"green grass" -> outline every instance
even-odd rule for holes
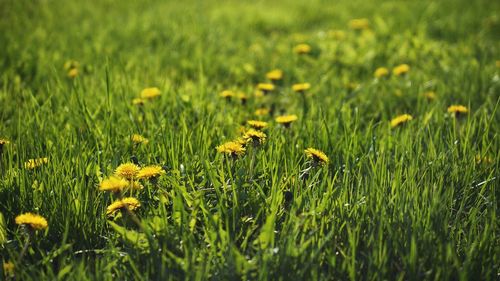
[[[9,139],[0,156],[0,260],[15,263],[14,277],[0,270],[2,278],[22,280],[465,280],[498,280],[500,272],[499,187],[500,68],[499,1],[322,1],[318,0],[242,1],[47,1],[5,0],[0,2],[0,138]],[[118,197],[98,190],[100,181],[133,157],[142,165],[165,165],[167,173],[155,183],[144,182],[145,189],[133,193],[143,204],[135,213],[140,223],[128,212],[114,218],[106,216],[106,207]],[[235,160],[217,153],[215,147],[240,135],[239,129],[247,120],[258,118],[270,122],[266,142],[259,148],[247,147],[246,155]],[[28,239],[25,230],[14,223],[15,216],[27,212],[38,213],[48,219],[49,227]],[[277,90],[262,98],[253,96],[257,83],[266,81],[265,73],[279,67],[285,74]],[[392,68],[406,62],[411,68],[407,76],[375,80],[372,74],[378,66]],[[330,157],[328,165],[312,168],[306,177],[301,176],[311,164],[303,150],[311,146],[320,150]],[[161,96],[141,107],[131,103],[145,87],[159,87]],[[249,98],[245,105],[218,97],[226,88],[245,92]],[[297,114],[299,119],[288,130],[273,122],[276,115]],[[368,18],[371,28],[363,32],[349,29],[348,21],[355,18]],[[71,59],[80,62],[78,77],[70,79],[63,65]],[[470,111],[456,119],[446,111],[451,104],[464,104]],[[415,119],[391,130],[390,119],[407,112]],[[48,156],[49,163],[32,170],[24,168],[26,160]],[[301,81],[313,84],[305,96],[291,91],[290,86]],[[299,56],[291,50],[299,43],[309,43],[313,53]],[[136,132],[149,139],[149,143],[133,147],[128,137]],[[256,117],[253,112],[260,107],[274,108],[271,115]],[[429,102],[422,93],[435,91],[437,98]],[[360,84],[355,90],[345,86],[350,83]],[[491,160],[476,162],[477,155]],[[341,39],[332,30],[343,30]],[[25,243],[28,250],[20,257]]]

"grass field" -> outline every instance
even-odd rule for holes
[[[500,160],[500,2],[488,0],[396,1],[331,1],[309,0],[249,1],[124,1],[0,0],[0,258],[0,279],[18,280],[500,280],[499,168]]]

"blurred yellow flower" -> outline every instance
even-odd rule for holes
[[[332,30],[328,32],[328,35],[334,39],[339,40],[343,40],[346,36],[345,32],[341,30]]]
[[[141,135],[137,134],[133,134],[130,139],[131,139],[131,141],[135,144],[146,144],[150,141],[149,140]]]
[[[278,69],[275,69],[267,73],[266,74],[266,78],[273,81],[281,80],[283,77],[283,71]]]
[[[127,209],[131,211],[135,210],[141,206],[140,202],[135,198],[133,197],[129,197],[118,200],[114,202],[107,207],[107,215],[110,215],[121,209]]]
[[[311,88],[311,84],[309,83],[299,83],[297,84],[293,84],[292,86],[292,90],[299,93],[305,92],[305,91],[310,89]]]
[[[12,277],[14,273],[15,265],[10,261],[3,263],[3,270],[7,278],[8,277]]]
[[[253,120],[248,120],[247,123],[249,126],[255,129],[260,130],[264,129],[268,127],[268,123],[263,121]]]
[[[124,178],[128,180],[132,180],[137,174],[138,173],[140,168],[136,165],[132,163],[128,162],[130,163],[125,163],[120,165],[116,168],[115,173],[116,176]]]
[[[263,144],[261,143],[265,142],[266,138],[267,137],[265,133],[252,129],[250,129],[244,133],[243,138],[247,143],[250,142],[251,142],[255,145],[256,144]]]
[[[257,85],[257,89],[261,91],[265,94],[269,92],[274,90],[275,88],[275,86],[273,84],[269,83],[260,83]]]
[[[160,166],[156,165],[151,165],[153,166],[147,166],[140,169],[137,175],[137,178],[140,179],[149,179],[158,177],[166,173],[164,169]]]
[[[219,96],[226,99],[230,99],[235,96],[235,93],[233,91],[229,90],[225,90],[220,93],[219,92]]]
[[[141,91],[140,96],[143,99],[153,99],[159,96],[160,96],[161,92],[160,91],[157,87],[149,87],[151,88],[146,88]]]
[[[25,214],[18,215],[15,219],[15,223],[19,225],[25,225],[30,227],[31,229],[36,230],[41,230],[47,228],[48,226],[47,220],[42,216],[36,214],[30,213],[23,213]]]
[[[282,115],[284,116],[279,116],[275,118],[275,121],[280,124],[284,125],[285,127],[289,127],[291,123],[297,120],[298,119],[297,115]]]
[[[135,98],[132,100],[132,104],[135,105],[144,105],[145,101],[145,99],[139,98]]]
[[[266,108],[258,108],[260,109],[256,109],[254,113],[257,116],[264,116],[269,114],[270,113],[270,109]]]
[[[48,159],[49,158],[45,157],[44,158],[30,159],[26,162],[24,164],[25,168],[28,169],[34,169],[38,167],[48,163]]]
[[[385,67],[380,67],[376,69],[374,73],[374,77],[377,78],[381,78],[385,76],[388,76],[389,74],[389,70]]]
[[[69,76],[67,77],[74,78],[77,76],[78,76],[79,72],[77,68],[73,68],[69,70],[67,74]]]
[[[452,105],[448,107],[447,112],[451,114],[453,114],[457,116],[461,114],[465,114],[469,112],[468,108],[462,105]]]
[[[396,76],[400,76],[405,74],[409,72],[410,70],[410,66],[407,64],[402,64],[393,68],[393,74]]]
[[[407,114],[403,114],[393,118],[390,122],[391,128],[395,128],[413,119],[413,118],[411,115]]]
[[[430,101],[435,100],[437,97],[435,93],[436,92],[430,91],[426,92],[425,91],[424,96],[425,98]]]
[[[364,18],[359,18],[361,19],[354,19],[350,20],[348,24],[351,29],[358,30],[368,29],[370,27],[370,23],[368,19]]]
[[[79,68],[80,64],[78,61],[73,60],[70,60],[66,61],[64,65],[64,69],[68,71],[71,69]]]
[[[245,104],[248,99],[247,95],[245,93],[241,92],[237,92],[236,97],[240,100],[242,104]]]
[[[303,44],[299,44],[294,47],[293,51],[298,54],[307,54],[311,52],[311,46],[307,44],[301,43]]]
[[[329,162],[329,158],[326,155],[326,154],[319,150],[312,148],[308,148],[304,151],[307,157],[312,159],[315,163],[323,164],[327,164]]]
[[[99,186],[99,190],[103,191],[120,192],[129,186],[129,182],[126,179],[113,176],[109,177],[109,178],[102,180]]]
[[[243,155],[245,153],[245,149],[241,143],[234,141],[230,141],[232,142],[227,142],[221,145],[216,147],[216,149],[219,153],[228,154],[234,157]]]

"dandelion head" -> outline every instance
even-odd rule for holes
[[[396,76],[400,76],[406,74],[410,71],[410,66],[407,64],[402,64],[393,68],[393,74]]]
[[[160,90],[156,87],[149,87],[151,88],[146,88],[141,91],[140,96],[143,99],[152,99],[157,98],[161,94]]]
[[[25,168],[28,169],[34,169],[48,163],[48,158],[44,157],[45,158],[30,159],[24,163]]]
[[[374,73],[374,77],[377,78],[381,78],[389,75],[389,70],[385,67],[380,67],[376,69]]]
[[[280,124],[286,127],[289,127],[291,123],[295,122],[298,118],[297,115],[283,115],[275,118],[275,121]]]
[[[243,146],[240,142],[234,141],[230,141],[216,147],[216,150],[220,153],[233,156],[234,157],[240,156],[244,154],[246,149]]]
[[[257,85],[257,89],[265,94],[269,92],[274,90],[275,88],[275,86],[273,84],[269,83],[260,83]]]
[[[115,173],[116,176],[130,180],[134,178],[137,174],[138,173],[140,168],[136,165],[132,163],[128,162],[130,163],[125,163],[120,165],[116,168]]]
[[[258,130],[262,130],[268,127],[268,123],[263,121],[255,120],[249,120],[248,119],[247,124],[254,129]]]
[[[6,276],[13,276],[15,267],[13,263],[10,261],[3,263],[3,271],[4,271]]]
[[[436,93],[432,91],[427,91],[429,92],[426,92],[423,94],[426,99],[430,101],[432,101],[436,99],[437,97]]]
[[[15,219],[16,224],[21,225],[27,226],[34,230],[41,230],[47,228],[48,226],[47,220],[42,216],[36,214],[30,213],[23,213],[25,214],[18,215]]]
[[[220,97],[224,98],[229,100],[230,99],[235,96],[235,93],[233,91],[229,90],[225,90],[220,93],[219,94]]]
[[[260,109],[256,109],[254,113],[257,116],[265,116],[269,114],[270,113],[270,109],[266,108],[258,108]]]
[[[462,114],[465,114],[469,112],[468,108],[462,105],[452,105],[448,107],[447,112],[456,116],[458,116]]]
[[[298,54],[307,54],[311,52],[311,50],[312,50],[310,45],[303,43],[301,44],[299,44],[294,47],[293,51]]]
[[[252,129],[250,129],[244,133],[243,138],[247,143],[251,141],[254,145],[261,144],[266,141],[266,134],[260,131]]]
[[[156,165],[151,165],[153,166],[147,166],[140,169],[137,175],[137,178],[142,179],[147,179],[156,178],[164,174],[165,174],[165,170],[160,166]]]
[[[107,207],[107,215],[111,215],[115,213],[116,211],[126,209],[133,211],[135,210],[141,206],[140,201],[133,197],[128,197],[120,200],[118,200],[114,202]]]
[[[79,70],[77,68],[73,68],[69,70],[67,74],[69,76],[67,77],[73,78],[77,77],[79,73]]]
[[[112,176],[108,178],[101,181],[99,185],[99,190],[103,191],[120,192],[129,186],[129,182],[126,179],[114,176]]]
[[[283,71],[279,69],[275,69],[271,71],[270,70],[267,74],[266,72],[266,78],[272,81],[277,81],[282,79],[283,77]]]
[[[312,148],[308,148],[304,151],[306,155],[306,156],[314,161],[315,163],[320,164],[326,164],[329,162],[329,158],[327,157],[325,153],[317,149]]]
[[[348,24],[351,29],[356,30],[364,30],[369,28],[370,27],[370,23],[368,19],[364,18],[359,18],[361,19],[354,19],[350,20]]]
[[[301,93],[307,91],[305,90],[309,90],[311,88],[311,84],[309,83],[300,83],[292,85],[292,90],[295,92]]]
[[[137,134],[133,134],[130,138],[132,142],[132,143],[137,144],[146,144],[150,141],[149,140],[141,135]]]
[[[411,115],[407,114],[403,114],[393,118],[390,122],[391,128],[395,128],[413,119],[413,118]]]
[[[142,98],[135,98],[132,100],[132,104],[135,105],[139,106],[144,105],[146,100]]]

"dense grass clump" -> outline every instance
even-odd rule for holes
[[[284,0],[276,1],[61,1],[0,0],[0,241],[1,277],[7,280],[496,280],[500,275],[499,188],[500,68],[499,1],[359,1]]]

